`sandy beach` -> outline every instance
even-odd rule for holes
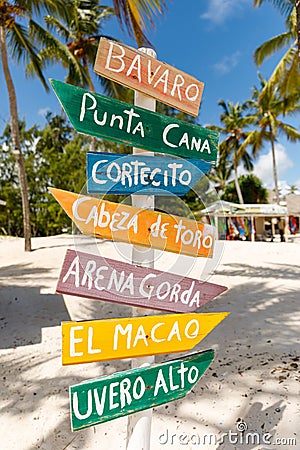
[[[229,290],[202,308],[200,312],[230,311],[231,315],[192,350],[197,351],[213,348],[217,351],[215,360],[205,375],[186,398],[155,408],[153,414],[151,445],[152,450],[177,449],[233,450],[238,449],[300,449],[300,315],[299,302],[300,280],[300,242],[247,242],[234,241],[221,243],[218,260],[208,263],[202,258],[192,263],[189,257],[180,260],[169,252],[158,258],[157,268],[184,274],[227,286]],[[73,434],[70,426],[68,390],[70,385],[95,377],[129,369],[132,363],[129,359],[69,366],[61,366],[61,321],[123,317],[131,317],[131,308],[110,303],[56,294],[55,288],[66,250],[72,248],[90,251],[96,248],[104,256],[116,259],[129,259],[129,246],[123,245],[117,247],[109,241],[99,241],[98,246],[87,238],[62,235],[54,237],[33,239],[33,253],[23,253],[23,239],[3,237],[0,241],[0,320],[1,394],[0,450],[64,450],[68,449],[119,450],[126,448],[126,416]],[[181,355],[157,355],[156,361],[161,362]]]

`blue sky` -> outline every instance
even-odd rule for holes
[[[168,7],[164,15],[157,18],[155,29],[149,30],[148,35],[156,50],[158,59],[194,76],[205,83],[199,118],[201,124],[218,124],[221,108],[217,105],[220,99],[241,102],[250,98],[253,85],[258,84],[256,67],[253,60],[253,50],[270,37],[285,31],[284,18],[269,3],[258,9],[253,9],[253,0],[168,0]],[[12,61],[12,71],[18,97],[20,117],[26,119],[29,126],[35,123],[44,124],[44,115],[47,110],[59,113],[59,104],[53,92],[46,94],[39,82],[25,79],[23,66],[15,66]],[[277,157],[279,177],[283,185],[300,184],[300,144],[290,144],[283,137],[279,137],[277,148]],[[265,183],[268,187],[272,187],[272,170],[270,150],[267,146],[255,162],[255,172]],[[113,18],[104,25],[102,32],[120,39],[126,44],[136,47],[134,41],[121,31],[117,21]],[[8,119],[8,104],[3,75],[0,71],[0,85],[2,96],[0,115],[0,131]],[[267,78],[279,60],[280,55],[276,55],[265,62],[259,70]],[[65,75],[62,69],[57,66],[49,69],[46,76],[63,80]],[[300,115],[285,120],[299,129]]]

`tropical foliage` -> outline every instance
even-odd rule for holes
[[[3,71],[8,93],[10,112],[10,120],[12,143],[12,152],[15,158],[18,168],[18,172],[20,191],[22,202],[23,230],[25,241],[25,251],[31,251],[31,245],[30,209],[28,195],[28,184],[21,144],[20,140],[18,120],[18,109],[16,92],[9,65],[9,52],[15,63],[31,63],[32,71],[41,81],[45,88],[47,87],[45,79],[42,72],[41,64],[41,60],[38,54],[37,42],[33,39],[32,30],[38,28],[40,29],[40,36],[47,32],[32,18],[34,13],[39,14],[42,8],[48,12],[63,11],[63,4],[60,0],[56,1],[52,0],[28,0],[12,1],[0,0],[0,51]]]
[[[267,189],[263,186],[261,181],[258,177],[253,174],[247,174],[239,177],[239,183],[245,203],[247,204],[264,203],[268,203],[268,193]],[[227,184],[221,196],[221,199],[235,203],[238,203],[238,198],[234,182],[233,181]]]
[[[300,139],[300,134],[296,128],[282,120],[282,117],[299,111],[300,107],[298,100],[298,95],[293,94],[283,98],[280,93],[278,84],[276,86],[260,77],[260,88],[254,87],[252,94],[252,99],[248,102],[248,106],[251,112],[248,116],[248,120],[253,124],[254,129],[248,133],[246,138],[241,146],[241,151],[243,151],[249,146],[251,147],[253,156],[256,157],[262,149],[265,143],[270,143],[271,147],[273,168],[274,185],[276,201],[279,202],[278,180],[275,148],[275,144],[279,135],[282,134],[290,141],[295,142]]]
[[[24,122],[19,122],[19,129],[20,139],[28,181],[28,193],[30,208],[31,228],[33,236],[45,236],[57,233],[70,226],[70,221],[57,203],[47,191],[47,186],[58,186],[62,188],[80,192],[85,183],[85,156],[87,148],[87,138],[76,134],[63,117],[48,115],[48,122],[44,129],[40,131],[35,127],[27,130]],[[11,150],[12,145],[11,129],[8,125],[0,139],[0,183],[1,199],[6,201],[6,207],[0,207],[0,227],[2,234],[22,236],[22,212],[17,173]]]
[[[219,103],[223,110],[220,117],[220,120],[223,126],[210,126],[209,128],[216,130],[226,135],[225,139],[219,144],[219,148],[221,164],[224,164],[224,160],[230,159],[232,162],[232,166],[234,173],[236,189],[240,203],[244,203],[243,196],[239,185],[238,176],[238,165],[242,162],[246,170],[252,170],[253,166],[251,157],[247,151],[245,146],[241,146],[247,136],[245,129],[252,121],[244,114],[247,104],[242,105],[238,103],[235,104],[221,100]]]

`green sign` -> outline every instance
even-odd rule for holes
[[[53,88],[72,124],[77,131],[86,134],[151,151],[170,154],[186,158],[196,158],[212,162],[216,162],[219,133],[214,131],[203,128],[197,125],[182,121],[123,102],[94,93],[85,90],[56,80],[50,80]]]
[[[163,363],[116,373],[112,375],[86,381],[76,385],[70,386],[70,397],[72,430],[75,431],[102,423],[123,416],[147,409],[184,397],[195,385],[214,359],[214,350],[208,350],[203,352],[195,353],[188,356]]]

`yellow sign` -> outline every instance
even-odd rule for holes
[[[98,199],[54,188],[49,188],[50,191],[82,233],[102,238],[129,243],[192,256],[212,257],[215,235],[215,227],[182,217],[171,215]]]
[[[219,313],[200,313],[174,314],[103,320],[99,320],[76,322],[62,322],[62,364],[65,365],[144,356],[149,355],[166,353],[183,352],[191,349],[216,327],[230,313],[223,312]]]

